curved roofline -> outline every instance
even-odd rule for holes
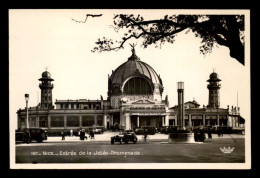
[[[157,76],[156,77],[153,73],[155,79],[156,81],[156,83],[160,83],[160,81],[157,81],[157,77],[158,77],[159,80],[159,76],[155,70],[148,64],[142,61],[139,61],[144,64],[146,65],[144,66],[149,66],[150,68]],[[150,76],[152,79],[151,73]],[[150,73],[149,69],[148,72]]]
[[[128,62],[125,62],[121,64],[121,65],[117,67],[115,71],[112,71],[112,73],[110,77],[110,79],[114,78],[114,77],[116,73],[116,71],[118,71],[122,65],[126,64]]]
[[[125,91],[123,90],[125,85],[127,82],[128,81],[133,78],[135,78],[139,77],[145,79],[149,84],[151,88],[152,92],[154,92],[153,82],[152,84],[151,81],[146,75],[141,74],[139,75],[133,75],[129,77],[124,80],[120,89],[122,90],[120,91]]]
[[[132,54],[128,59],[127,61],[118,66],[115,70],[114,72],[112,69],[112,73],[108,80],[110,83],[109,91],[111,86],[115,86],[115,84],[120,85],[122,88],[126,82],[131,78],[137,76],[142,76],[147,80],[148,80],[150,85],[152,86],[155,84],[157,84],[161,87],[159,88],[163,88],[162,80],[158,74],[155,70],[155,69],[145,62],[141,61],[139,57],[135,54],[134,48],[133,47]]]

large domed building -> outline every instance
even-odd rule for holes
[[[139,127],[159,127],[173,125],[177,126],[178,111],[178,106],[169,108],[168,95],[163,100],[163,91],[164,89],[162,80],[159,74],[148,64],[144,62],[137,56],[133,47],[131,56],[122,64],[114,70],[108,77],[108,87],[107,98],[105,101],[102,96],[97,100],[82,99],[74,100],[55,100],[54,105],[52,93],[53,86],[50,72],[46,70],[42,74],[39,86],[41,90],[41,103],[37,106],[28,108],[29,127],[38,127],[48,129],[48,135],[59,135],[62,130],[73,130],[76,135],[79,129],[88,129],[97,126],[102,126],[105,130],[116,129],[133,130]],[[209,95],[209,102],[207,106],[199,107],[200,105],[195,100],[184,103],[185,111],[183,114],[183,126],[187,127],[210,126],[219,125],[226,126],[239,127],[241,123],[240,121],[239,108],[220,108],[220,93],[219,95],[220,86],[219,82],[221,81],[217,73],[213,72],[209,77],[208,83]],[[23,130],[26,126],[26,109],[20,109],[17,111],[18,119],[18,128]]]
[[[162,100],[163,85],[160,77],[152,67],[144,62],[141,61],[139,57],[136,56],[134,48],[132,50],[132,55],[128,59],[128,60],[113,71],[111,75],[108,80],[108,97],[111,101],[112,108],[118,108],[121,99],[128,100],[135,100],[142,99],[160,101]]]
[[[155,70],[151,66],[144,62],[137,56],[134,47],[132,50],[132,54],[127,61],[122,64],[114,70],[112,72],[108,79],[108,104],[111,109],[120,109],[118,113],[112,116],[115,123],[120,123],[120,126],[126,129],[133,129],[134,127],[145,126],[149,126],[160,127],[166,124],[162,122],[166,115],[166,110],[167,106],[164,100],[162,100],[163,86],[162,80]],[[142,107],[142,113],[140,110],[137,115],[136,111]],[[154,111],[160,111],[156,113]],[[149,116],[146,114],[149,113]]]

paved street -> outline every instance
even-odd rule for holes
[[[142,141],[142,136],[138,136],[139,142],[136,144],[131,143],[127,144],[122,144],[116,143],[111,146],[109,138],[116,133],[107,133],[100,135],[96,135],[95,140],[79,141],[79,137],[66,137],[66,141],[61,141],[61,137],[49,137],[47,141],[43,143],[20,144],[16,144],[16,163],[198,163],[196,162],[205,163],[243,163],[245,160],[245,142],[244,135],[226,135],[220,138],[213,134],[213,140],[206,139],[203,144],[171,144],[167,143],[167,135],[159,134],[151,135],[148,143]],[[235,147],[233,153],[222,153],[220,149],[224,147]]]

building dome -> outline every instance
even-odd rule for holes
[[[49,78],[51,77],[51,75],[48,71],[44,71],[42,74],[42,77]]]
[[[49,73],[47,70],[42,73],[42,78],[38,79],[41,81],[44,80],[48,80],[53,81],[53,79],[51,77],[50,71]]]
[[[210,74],[210,79],[218,78],[218,74],[214,72]]]
[[[211,78],[207,81],[222,81],[218,78],[218,74],[217,73],[213,71],[210,75],[209,78]]]
[[[116,86],[117,86],[119,90],[123,91],[123,87],[126,82],[132,78],[141,78],[141,80],[144,80],[148,82],[152,89],[153,90],[154,85],[157,85],[162,91],[163,86],[161,78],[151,66],[144,62],[142,62],[138,56],[136,56],[134,48],[132,50],[132,54],[128,59],[127,61],[122,64],[114,70],[109,78],[109,90],[110,90]]]
[[[162,85],[162,81],[160,77],[152,67],[146,63],[141,61],[135,54],[134,52],[131,57],[129,57],[127,62],[125,62],[118,67],[115,71],[112,71],[112,75],[110,77],[112,84],[123,84],[124,81],[128,78],[132,76],[142,76],[152,81],[152,83],[157,83]]]

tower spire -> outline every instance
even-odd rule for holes
[[[213,70],[213,73],[210,74],[210,79],[206,81],[210,83],[208,84],[207,88],[209,89],[209,95],[208,106],[211,108],[219,108],[220,104],[220,101],[219,90],[221,86],[219,83],[219,81],[222,81],[218,78],[218,74]]]
[[[51,77],[51,75],[47,70],[47,66],[46,69],[45,67],[46,71],[45,71],[42,73],[42,77],[38,80],[42,82],[39,84],[39,88],[41,89],[41,108],[46,109],[48,109],[52,107],[53,106],[52,97],[52,91],[53,87],[54,87],[52,83],[50,83],[54,80]]]

